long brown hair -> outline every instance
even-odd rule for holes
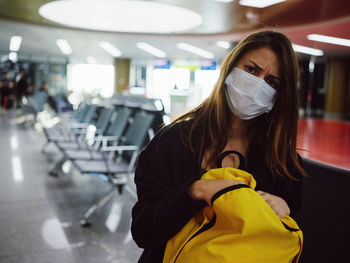
[[[280,64],[280,81],[278,93],[273,109],[268,113],[255,118],[249,125],[249,131],[248,135],[250,142],[250,146],[247,154],[249,160],[249,154],[253,147],[259,147],[263,152],[267,166],[272,173],[281,176],[285,175],[291,178],[294,178],[287,168],[287,161],[290,157],[292,163],[296,168],[299,174],[305,175],[305,172],[299,163],[296,151],[296,144],[298,120],[299,100],[297,88],[299,81],[299,72],[297,59],[289,39],[281,33],[269,30],[265,30],[251,34],[239,43],[227,56],[222,62],[220,76],[210,96],[196,108],[176,119],[173,124],[179,123],[181,127],[185,127],[184,123],[190,122],[191,124],[186,133],[181,131],[181,137],[186,146],[193,152],[198,154],[200,162],[205,151],[209,148],[215,150],[209,159],[209,163],[213,164],[227,143],[227,136],[232,124],[232,113],[228,107],[225,95],[225,80],[227,76],[233,68],[248,51],[265,47],[270,48],[278,57]],[[199,129],[202,135],[199,139],[194,132]]]

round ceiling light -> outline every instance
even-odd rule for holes
[[[149,33],[163,33],[182,32],[198,26],[202,23],[202,17],[193,11],[178,7],[159,3],[143,1],[107,0],[67,0],[63,1],[55,1],[47,3],[40,7],[39,11],[40,15],[47,19],[57,23],[73,27],[94,30],[118,32]]]

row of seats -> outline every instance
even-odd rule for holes
[[[125,103],[116,105],[112,103],[109,107],[93,104],[89,104],[81,103],[77,109],[71,113],[62,113],[60,116],[61,121],[55,127],[49,128],[44,128],[44,133],[47,140],[41,151],[45,154],[46,148],[49,144],[53,144],[59,149],[63,156],[60,160],[56,162],[50,171],[50,175],[56,177],[61,174],[62,166],[66,161],[70,161],[80,173],[94,175],[99,177],[113,185],[115,190],[121,194],[131,175],[134,171],[137,158],[140,151],[152,138],[155,132],[163,123],[159,117],[163,114],[162,110],[151,109],[140,103],[137,107],[134,102],[131,108],[125,99]],[[96,210],[104,205],[112,196],[109,192],[102,200],[93,206],[85,213],[81,222],[81,226],[90,226],[89,218]]]
[[[34,120],[34,122],[37,121],[37,116],[39,112],[43,111],[44,106],[47,101],[49,96],[47,92],[45,92],[39,91],[32,95],[28,96],[24,96],[20,104],[20,107],[22,111],[23,116],[26,118],[26,122],[29,122],[29,120]]]

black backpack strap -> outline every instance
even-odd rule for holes
[[[244,170],[245,166],[245,159],[243,155],[239,152],[233,150],[229,150],[222,153],[218,156],[217,163],[217,168],[222,168],[222,162],[225,157],[231,154],[235,154],[239,157],[239,161],[240,161],[238,169]]]

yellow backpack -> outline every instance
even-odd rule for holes
[[[298,262],[302,249],[303,235],[296,222],[289,215],[279,219],[262,197],[254,190],[256,183],[252,175],[242,170],[230,167],[210,170],[202,176],[202,179],[229,179],[242,181],[246,183],[225,188],[214,195],[212,201],[212,206],[207,206],[188,222],[181,231],[168,241],[162,263],[212,263],[243,263],[247,262],[272,263]]]

